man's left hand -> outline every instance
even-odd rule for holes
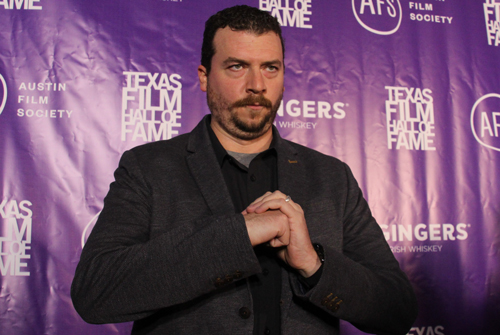
[[[278,256],[286,263],[297,270],[303,277],[311,277],[321,266],[321,262],[312,245],[306,223],[303,210],[300,205],[296,203],[291,199],[286,202],[287,196],[278,190],[273,193],[269,192],[258,198],[243,211],[243,215],[253,213],[260,214],[270,210],[279,210],[288,217],[289,228],[290,230],[289,244],[278,251]]]

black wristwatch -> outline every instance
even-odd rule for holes
[[[315,250],[322,264],[323,264],[325,260],[324,255],[324,250],[322,246],[318,243],[313,243],[314,250]]]

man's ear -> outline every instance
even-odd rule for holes
[[[200,86],[200,89],[204,92],[208,91],[207,90],[207,86],[208,76],[206,68],[202,65],[199,65],[198,70],[198,74]]]

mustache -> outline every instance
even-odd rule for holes
[[[272,102],[263,96],[261,95],[257,95],[255,96],[247,96],[246,98],[238,100],[231,105],[232,108],[240,107],[244,107],[248,105],[253,105],[257,104],[264,107],[271,108],[272,108]]]

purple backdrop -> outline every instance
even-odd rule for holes
[[[346,161],[352,168],[391,247],[415,287],[421,312],[409,335],[500,334],[500,321],[500,0],[363,0],[341,1],[299,0],[249,0],[238,2],[268,10],[281,21],[286,42],[286,93],[275,124],[284,137]],[[69,290],[83,244],[95,222],[122,151],[143,143],[168,138],[190,131],[207,111],[204,94],[198,88],[196,69],[198,65],[204,21],[216,11],[236,3],[231,0],[120,0],[0,0],[0,285],[0,333],[5,335],[34,334],[128,334],[131,324],[92,326],[83,322],[72,307]],[[358,330],[344,323],[344,334],[362,334]]]

